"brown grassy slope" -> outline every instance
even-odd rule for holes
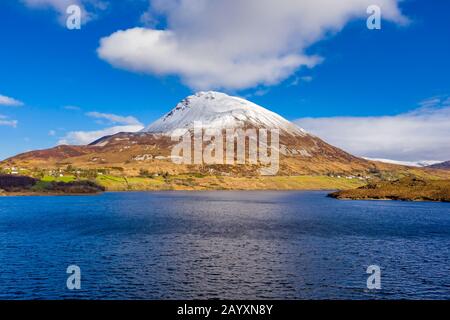
[[[115,135],[99,139],[95,144],[86,146],[59,146],[54,148],[23,153],[0,162],[0,167],[16,167],[28,169],[47,169],[64,168],[69,165],[83,169],[120,168],[123,175],[128,176],[137,176],[141,170],[146,170],[152,173],[167,172],[172,175],[180,174],[197,173],[212,175],[223,175],[236,177],[259,176],[260,165],[182,165],[173,163],[169,157],[174,144],[169,137],[143,133],[120,133]],[[280,136],[280,168],[277,174],[281,176],[316,175],[348,175],[377,176],[382,179],[394,179],[412,175],[432,179],[450,179],[450,171],[433,169],[421,169],[365,160],[354,156],[338,148],[332,146],[314,136],[307,135],[303,137],[285,136]]]
[[[352,200],[377,199],[402,200],[409,201],[439,201],[450,202],[450,180],[428,180],[417,178],[405,178],[391,182],[387,181],[374,183],[370,183],[367,185],[356,189],[340,191],[330,194],[330,196],[340,199],[354,199]]]
[[[104,186],[109,191],[147,191],[170,190],[187,190],[191,191],[200,190],[323,190],[346,189],[355,188],[364,185],[364,181],[356,179],[342,179],[323,176],[275,176],[253,177],[228,177],[208,175],[207,176],[185,175],[170,176],[165,178],[161,177],[148,178],[142,177],[115,177],[106,175],[97,177],[97,183]]]

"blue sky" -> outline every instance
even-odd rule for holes
[[[417,0],[403,1],[383,0],[381,4],[396,4],[401,14],[401,19],[391,8],[382,19],[382,30],[369,30],[366,26],[367,13],[363,11],[350,17],[344,11],[341,19],[328,23],[323,17],[323,12],[317,12],[317,29],[327,31],[318,35],[313,27],[303,32],[289,33],[289,41],[285,43],[270,38],[278,35],[262,31],[249,38],[252,48],[244,49],[247,33],[234,41],[232,27],[205,20],[211,27],[207,34],[201,24],[197,25],[185,17],[180,17],[183,8],[166,7],[158,1],[117,1],[79,0],[74,2],[84,6],[92,16],[78,31],[65,28],[64,12],[50,0],[47,6],[33,6],[33,0],[15,1],[8,0],[0,2],[0,133],[2,137],[0,159],[23,151],[51,147],[62,141],[73,142],[73,132],[101,132],[115,127],[148,124],[176,105],[179,100],[199,89],[215,89],[242,96],[304,126],[326,140],[358,155],[409,161],[450,159],[449,130],[450,59],[450,2],[443,0],[430,1]],[[178,36],[178,45],[185,40],[185,29],[191,32],[189,43],[197,41],[202,45],[210,39],[224,37],[222,53],[235,45],[242,47],[245,62],[272,54],[279,60],[267,73],[240,74],[232,68],[248,68],[246,64],[212,72],[205,70],[201,77],[189,70],[181,61],[201,65],[197,57],[179,56],[169,50],[167,60],[156,51],[153,58],[144,58],[141,65],[121,63],[123,57],[138,57],[131,46],[118,52],[118,40],[110,36],[119,30],[132,30],[136,27],[162,31],[171,30]],[[235,57],[237,47],[226,56],[218,53],[209,61],[212,66]],[[295,63],[277,67],[281,56],[293,54]],[[103,56],[97,52],[102,38],[109,39],[114,49],[105,47]],[[366,133],[371,135],[355,144],[352,138]],[[139,41],[147,41],[150,35],[137,35]],[[127,31],[125,41],[132,41],[134,34]],[[373,138],[379,130],[386,130],[380,139]],[[273,26],[275,30],[284,36],[283,26]],[[317,62],[307,62],[311,57],[321,57]],[[267,39],[274,47],[262,47]],[[365,130],[375,125],[378,131]],[[187,52],[195,52],[196,48],[186,48]],[[160,42],[159,47],[173,44]],[[353,131],[347,128],[358,123]],[[267,12],[260,11],[266,20]],[[299,14],[298,21],[302,22],[303,16]],[[15,104],[6,98],[16,99]],[[271,64],[266,60],[262,66]]]

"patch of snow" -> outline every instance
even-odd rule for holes
[[[300,155],[304,156],[305,157],[312,157],[312,156],[307,150],[303,149],[302,149],[300,150],[299,151]]]
[[[105,141],[102,141],[93,145],[94,146],[102,147],[107,145],[109,142],[108,140],[103,140]]]
[[[132,160],[139,161],[143,161],[150,160],[154,157],[150,154],[144,154],[142,155],[138,155],[132,158]]]

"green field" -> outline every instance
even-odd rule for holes
[[[96,178],[96,182],[111,191],[116,191],[139,190],[150,190],[169,189],[164,187],[165,183],[162,178],[155,178],[133,177],[122,177],[107,175],[101,175]]]
[[[44,176],[41,180],[41,181],[48,182],[66,182],[64,183],[75,181],[76,179],[76,177],[74,176],[68,176],[58,177],[48,176]]]

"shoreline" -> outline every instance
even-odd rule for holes
[[[293,192],[298,191],[313,191],[332,192],[337,190],[328,188],[326,189],[197,189],[157,189],[151,190],[147,189],[139,190],[107,190],[103,192],[93,193],[50,193],[28,192],[14,192],[0,193],[0,197],[9,197],[44,196],[42,197],[49,196],[97,196],[106,193],[141,193],[139,192],[148,193],[176,192],[209,192],[213,191],[221,192],[225,191],[230,192],[242,191],[259,192],[269,191],[274,192],[282,192],[289,191]]]
[[[422,202],[443,203],[450,203],[450,201],[446,200],[436,200],[426,199],[428,200],[420,199],[402,199],[382,198],[356,198],[342,197],[344,198],[330,196],[329,197],[337,200],[348,201],[387,201],[408,202]]]
[[[14,192],[12,193],[0,193],[0,198],[3,197],[10,197],[14,196],[16,197],[37,196],[44,196],[42,197],[49,196],[94,196],[102,194],[103,193],[53,193],[49,193],[21,192]]]
[[[221,192],[225,191],[230,192],[242,191],[253,192],[287,192],[305,191],[310,192],[330,192],[325,196],[336,200],[349,201],[387,201],[410,202],[421,202],[444,203],[450,203],[449,200],[416,199],[400,199],[402,198],[395,199],[387,197],[388,198],[377,198],[369,197],[365,198],[332,196],[334,192],[339,192],[339,190],[333,189],[302,189],[298,188],[296,189],[201,189],[197,190],[193,189],[183,189],[179,190],[173,189],[162,190],[164,189],[146,190],[107,190],[103,192],[89,193],[54,193],[32,192],[22,192],[0,193],[0,197],[29,197],[33,196],[38,197],[71,196],[75,197],[80,196],[98,196],[107,193],[157,193],[168,192],[172,193],[185,192]]]

